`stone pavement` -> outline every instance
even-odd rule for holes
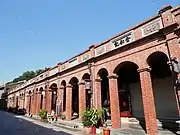
[[[75,131],[69,130],[55,126],[54,126],[51,124],[45,123],[25,117],[26,116],[20,116],[16,115],[6,112],[0,111],[0,135],[81,135],[83,134],[82,131]]]
[[[0,135],[85,135],[85,134],[82,128],[72,128],[60,125],[57,125],[46,123],[24,116],[15,115],[10,113],[0,111]],[[119,129],[111,129],[111,135],[145,135],[145,131],[138,128],[121,128]],[[159,135],[173,135],[173,133],[171,132],[166,131],[162,131],[157,134]],[[100,130],[102,131],[102,127]]]

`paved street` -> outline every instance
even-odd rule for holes
[[[29,119],[30,118],[26,118],[23,116],[16,116],[16,115],[1,111],[0,112],[0,135],[71,135],[68,133],[64,132],[64,130],[58,127],[54,126],[53,126],[49,124],[44,123]],[[73,134],[75,133],[70,133]]]

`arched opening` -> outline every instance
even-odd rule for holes
[[[90,108],[91,106],[91,96],[90,89],[91,91],[90,80],[90,75],[87,73],[85,73],[82,78],[83,81],[84,79],[85,85],[85,94],[86,92],[85,96],[86,94],[85,100],[86,98],[86,108]]]
[[[57,96],[57,83],[56,85],[55,83],[51,85],[50,88],[52,92],[52,96],[51,105],[51,111],[52,109],[55,113],[56,112],[56,108]]]
[[[143,107],[141,90],[140,85],[140,80],[138,70],[137,72],[138,67],[135,63],[126,61],[120,64],[115,68],[114,73],[118,75],[118,85],[119,101],[120,113],[121,117],[131,117],[140,118],[144,118],[144,112]]]
[[[39,91],[41,92],[40,101],[40,109],[44,108],[43,107],[43,97],[44,99],[43,95],[42,91],[43,93],[43,88],[41,87]]]
[[[66,111],[66,81],[64,79],[61,83],[61,84],[63,87],[63,111]]]
[[[73,85],[72,86],[72,116],[77,116],[79,113],[79,89],[78,82],[79,82],[77,78],[75,77],[74,77],[70,80],[69,84]]]
[[[178,117],[178,112],[177,103],[173,86],[172,71],[171,73],[170,67],[168,64],[169,59],[168,58],[163,52],[155,52],[148,57],[147,62],[152,70],[151,71],[151,77],[153,89],[154,99],[155,101],[156,115],[158,119],[164,119],[169,118]]]
[[[110,111],[110,101],[109,90],[109,86],[108,71],[104,68],[102,69],[100,69],[98,73],[99,76],[101,80],[101,103],[102,107],[108,108]]]

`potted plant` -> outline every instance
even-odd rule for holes
[[[41,121],[45,119],[47,119],[47,111],[43,109],[41,109],[39,113],[39,115],[41,119]]]
[[[82,119],[84,127],[85,127],[85,130],[87,134],[96,134],[96,128],[97,124],[101,117],[101,112],[96,109],[92,108],[88,109],[87,109],[84,111]]]
[[[61,114],[60,116],[62,120],[65,120],[66,119],[66,115],[65,114]]]
[[[110,129],[108,127],[104,127],[103,130],[103,135],[110,135]]]
[[[107,117],[108,109],[109,108],[102,108],[101,111],[101,120],[103,127],[104,125],[103,131],[103,135],[110,135],[110,127],[109,129],[105,123],[106,122],[108,115]]]

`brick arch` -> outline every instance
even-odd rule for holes
[[[52,83],[49,88],[52,89],[57,89],[58,87],[59,86],[55,83]]]
[[[124,61],[120,63],[114,68],[113,73],[116,74],[120,68],[127,65],[128,63],[130,65],[131,64],[135,65],[137,68],[138,70],[139,66],[137,64],[131,61]]]
[[[157,49],[153,49],[145,52],[143,55],[143,59],[142,60],[143,62],[141,64],[141,68],[144,68],[149,66],[148,62],[147,61],[150,56],[155,53],[159,52],[160,53],[164,53],[168,58],[168,55],[167,48],[163,48],[165,47],[161,48],[163,47],[159,48],[158,50],[160,51],[157,51]]]
[[[40,87],[39,90],[41,92],[45,89],[42,87]]]
[[[161,51],[156,51],[150,54],[149,55],[146,59],[146,60],[147,65],[151,66],[149,65],[152,58],[156,55],[162,56],[163,55],[166,59],[167,63],[169,60],[168,55],[165,53]]]
[[[37,87],[35,91],[38,92],[39,90]]]
[[[32,92],[32,90],[30,90],[29,89],[28,94],[31,94]]]
[[[84,73],[81,78],[81,81],[83,81],[87,79],[90,79],[90,74],[88,73]]]
[[[71,84],[75,83],[73,82],[76,81],[74,82],[78,84],[79,80],[77,77],[72,77],[69,81],[68,83]]]
[[[51,85],[58,84],[58,80],[52,80],[54,81],[50,81],[48,85],[49,85],[50,88]]]
[[[60,84],[62,86],[66,86],[67,84],[68,83],[64,80],[62,80]]]
[[[98,70],[97,74],[97,78],[101,78],[102,74],[106,74],[107,77],[109,74],[108,69],[106,68],[102,68]]]
[[[115,71],[118,66],[121,66],[128,62],[131,63],[135,64],[136,65],[138,66],[136,67],[140,67],[142,63],[142,61],[138,61],[137,59],[138,58],[134,56],[134,57],[123,58],[113,61],[110,63],[109,63],[111,66],[110,71],[110,75],[114,75]]]

